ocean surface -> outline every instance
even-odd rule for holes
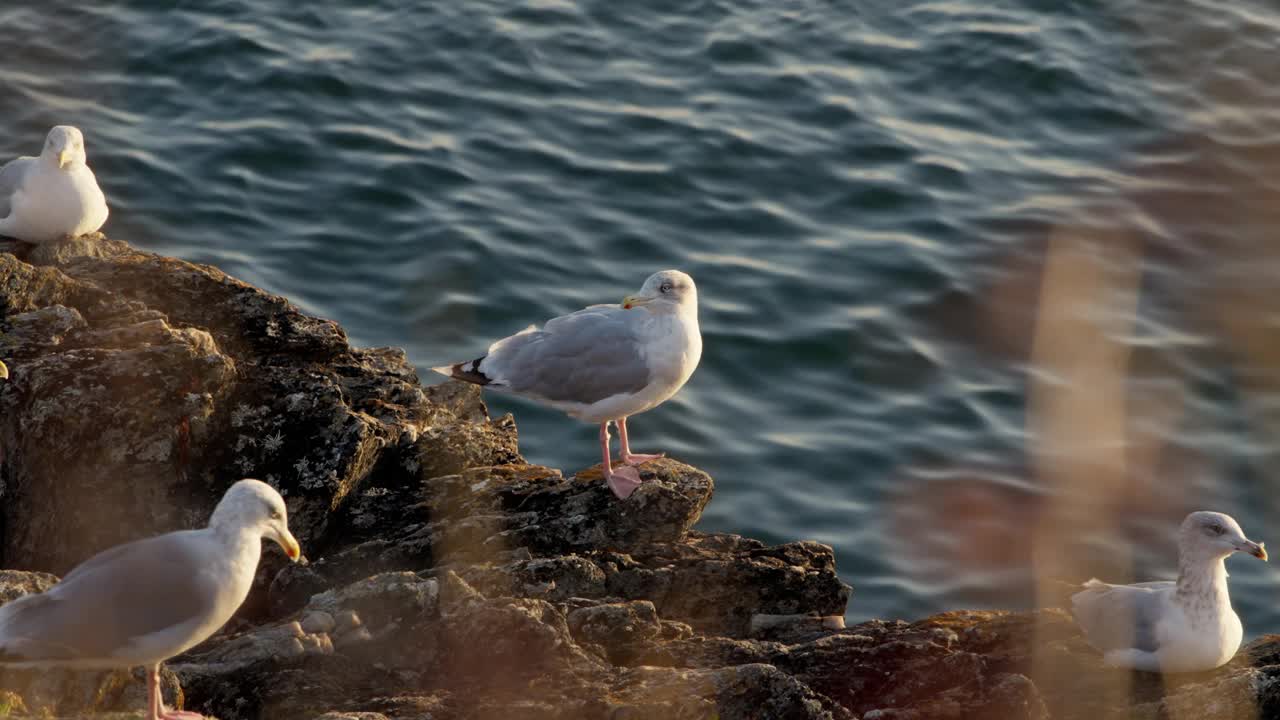
[[[700,368],[677,398],[630,423],[637,451],[663,450],[714,475],[717,492],[698,527],[779,542],[809,539],[833,545],[842,577],[854,587],[848,619],[909,618],[954,608],[1024,608],[1050,601],[1052,581],[1155,579],[1176,574],[1176,526],[1190,509],[1230,512],[1253,539],[1280,541],[1276,472],[1280,419],[1280,9],[1265,0],[998,0],[817,2],[813,0],[343,2],[241,1],[84,3],[8,1],[0,5],[0,159],[37,152],[50,125],[77,124],[113,211],[105,231],[143,248],[214,265],[344,325],[356,345],[404,347],[427,383],[432,365],[477,357],[494,339],[590,303],[616,302],[656,270],[679,267],[697,279],[705,350]],[[528,460],[573,471],[597,462],[596,429],[520,400],[490,394],[491,412],[515,414]],[[1229,561],[1234,599],[1250,635],[1280,631],[1280,571],[1242,555]]]

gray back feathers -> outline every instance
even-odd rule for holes
[[[1150,582],[1131,585],[1110,585],[1094,579],[1085,584],[1085,589],[1072,596],[1072,613],[1092,645],[1100,651],[1131,648],[1151,652],[1159,650],[1156,626],[1167,597],[1176,588],[1173,581]]]
[[[493,381],[490,387],[549,401],[590,404],[618,394],[638,392],[649,383],[650,372],[641,353],[636,328],[648,313],[624,310],[617,305],[597,305],[548,321],[542,330],[532,328],[495,343],[480,365],[480,370]]]
[[[175,541],[178,532],[116,546],[87,560],[46,593],[27,596],[0,607],[0,662],[107,660],[139,637],[162,631],[208,614],[216,601],[217,589],[199,570],[207,559],[194,557],[185,543]]]
[[[10,215],[12,197],[16,190],[21,186],[26,173],[36,162],[37,158],[25,156],[13,160],[0,167],[0,219]]]

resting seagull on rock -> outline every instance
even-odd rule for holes
[[[202,717],[196,713],[167,711],[159,689],[159,664],[203,641],[226,623],[248,595],[258,563],[263,537],[276,541],[295,562],[302,553],[287,525],[286,508],[281,496],[266,483],[248,479],[235,483],[223,496],[205,529],[174,532],[116,546],[82,563],[46,592],[25,596],[0,607],[0,663],[21,667],[63,667],[83,669],[101,669],[146,666],[149,692],[148,720],[187,720]]]
[[[0,167],[0,235],[38,244],[95,232],[101,228],[109,216],[106,201],[93,173],[87,165],[83,136],[80,130],[71,126],[56,126],[49,131],[40,157],[20,157]]]
[[[1268,556],[1262,544],[1248,540],[1234,519],[1222,513],[1203,511],[1188,514],[1178,533],[1180,571],[1177,581],[1149,582],[1130,585],[1111,585],[1092,579],[1072,599],[1072,613],[1091,644],[1102,653],[1108,665],[1154,672],[1194,672],[1212,669],[1227,663],[1238,650],[1243,634],[1242,624],[1230,604],[1224,558],[1236,552],[1245,552],[1266,561]]]
[[[625,500],[642,482],[634,466],[662,456],[631,453],[627,429],[627,417],[651,409],[675,395],[693,373],[701,357],[702,343],[697,317],[697,292],[693,279],[682,271],[668,270],[649,276],[638,294],[624,298],[622,305],[596,305],[548,321],[541,330],[532,326],[517,334],[493,343],[485,356],[466,362],[432,369],[450,377],[522,396],[561,410],[578,419],[599,424],[604,477],[615,494]],[[612,468],[608,424],[615,421],[620,435],[623,468]]]

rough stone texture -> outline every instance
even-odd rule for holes
[[[11,379],[0,392],[0,446],[4,449],[1,562],[6,567],[63,572],[94,552],[127,539],[181,527],[201,526],[226,487],[240,477],[259,477],[285,493],[296,534],[308,553],[322,552],[336,537],[351,495],[365,489],[375,465],[395,463],[430,474],[457,473],[471,466],[518,462],[513,423],[489,423],[476,388],[423,389],[401,351],[392,349],[353,350],[337,324],[304,315],[286,301],[240,282],[210,267],[136,251],[121,242],[100,238],[34,249],[26,261],[0,251],[0,354],[10,366]],[[278,570],[283,557],[272,551],[266,570]]]
[[[32,593],[45,591],[58,581],[58,577],[47,573],[17,571],[11,570],[0,570],[0,605],[21,596]]]
[[[135,251],[123,243],[96,237],[33,249],[0,241],[0,352],[13,374],[0,392],[0,565],[60,573],[108,544],[201,523],[222,491],[239,476],[258,476],[281,487],[309,562],[287,566],[270,550],[247,608],[212,639],[166,665],[167,696],[222,720],[437,720],[494,718],[952,720],[1280,717],[1280,637],[1262,638],[1216,672],[1164,678],[1104,668],[1064,612],[955,612],[914,622],[878,621],[842,627],[851,589],[838,580],[831,548],[808,541],[771,547],[740,536],[692,531],[715,486],[706,474],[670,459],[644,465],[645,483],[627,502],[617,501],[592,467],[572,475],[522,462],[512,419],[490,420],[476,388],[451,382],[424,389],[398,349],[351,349],[341,329],[211,268]],[[0,675],[0,704],[13,716],[103,717],[143,707],[141,672],[3,671]],[[0,602],[49,588],[55,577],[35,572],[0,571]]]

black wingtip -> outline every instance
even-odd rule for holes
[[[453,378],[483,386],[491,383],[492,379],[479,370],[479,366],[484,357],[448,366],[433,367],[435,371]]]

